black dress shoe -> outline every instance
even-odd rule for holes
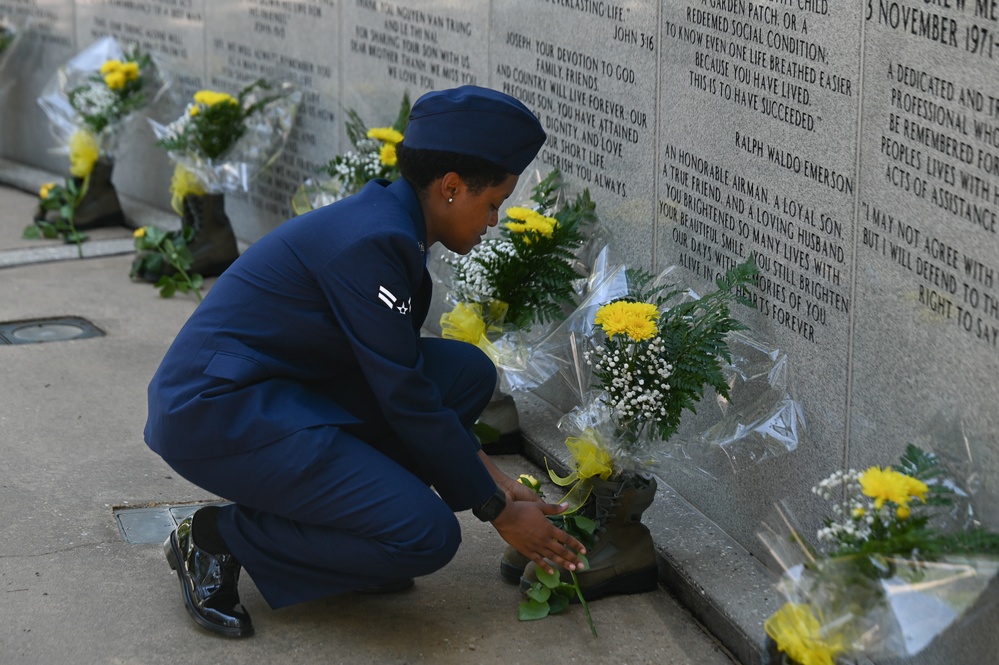
[[[250,618],[240,603],[238,592],[239,564],[232,555],[213,555],[195,546],[191,534],[192,519],[188,518],[181,522],[164,544],[164,551],[170,567],[178,573],[186,608],[196,623],[209,630],[228,637],[244,637],[253,635],[254,631]]]

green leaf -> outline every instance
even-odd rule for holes
[[[548,603],[540,603],[536,601],[530,600],[519,604],[518,618],[522,621],[538,620],[544,618],[549,615],[550,609]]]
[[[557,593],[552,595],[548,602],[549,614],[556,614],[561,612],[569,606],[570,602],[569,597],[560,593]],[[572,593],[575,593],[573,589]]]
[[[541,603],[548,601],[552,593],[551,589],[539,583],[534,583],[526,593],[529,598]]]
[[[23,239],[32,240],[43,239],[43,231],[39,226],[35,224],[31,224],[24,229],[22,236]]]
[[[556,588],[561,582],[557,569],[552,573],[548,573],[543,567],[537,566],[535,571],[539,581],[548,588]]]

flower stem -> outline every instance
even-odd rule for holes
[[[573,586],[577,596],[583,608],[593,636],[598,637],[596,629],[590,613],[588,605],[582,593],[576,573],[570,570],[571,577],[573,582]]]

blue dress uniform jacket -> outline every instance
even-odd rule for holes
[[[454,410],[445,407],[437,387],[425,374],[418,335],[429,307],[431,284],[426,268],[426,228],[417,196],[407,182],[372,181],[357,195],[290,220],[251,246],[219,279],[175,339],[149,386],[149,416],[144,436],[149,446],[167,460],[185,461],[240,455],[312,427],[350,428],[377,411],[396,436],[388,445],[401,447],[393,457],[411,461],[415,475],[431,483],[452,510],[464,510],[484,503],[496,486],[478,457],[478,443]]]

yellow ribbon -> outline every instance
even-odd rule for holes
[[[488,339],[487,334],[489,330],[482,316],[482,306],[477,303],[459,303],[452,310],[441,315],[440,322],[443,338],[466,342],[475,345],[490,357],[495,364],[499,357],[499,351]]]
[[[597,477],[607,481],[614,472],[611,457],[599,441],[599,436],[594,430],[587,428],[581,437],[567,437],[566,446],[570,453],[572,472],[564,478],[557,474],[546,464],[549,476],[553,483],[561,487],[572,485],[561,502],[570,504],[570,513],[585,503],[592,490],[589,483],[584,482],[590,478]]]
[[[198,178],[180,164],[177,164],[171,179],[170,191],[172,196],[171,201],[171,206],[179,216],[183,217],[184,213],[183,208],[183,201],[186,196],[191,195],[204,195],[206,191]]]

